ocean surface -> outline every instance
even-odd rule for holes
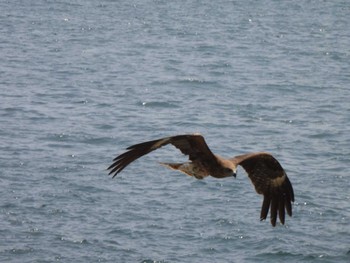
[[[8,1],[2,0],[0,7],[0,262],[281,262],[350,262],[350,1],[275,1],[271,0],[253,1],[190,1],[138,0],[125,1],[69,0]],[[287,172],[296,193],[292,217],[287,217],[285,225],[271,226],[269,221],[259,221],[262,196],[257,194],[244,170],[239,168],[237,178],[198,180],[157,165],[161,161],[187,161],[186,157],[170,145],[137,160],[113,180],[106,170],[114,158],[132,144],[172,135],[201,132],[214,153],[227,157],[255,151],[269,151],[278,159]]]

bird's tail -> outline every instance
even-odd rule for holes
[[[198,179],[202,179],[207,176],[210,175],[206,173],[206,172],[198,170],[194,164],[190,162],[186,162],[188,163],[160,163],[161,165],[173,170],[177,170],[190,176],[193,176]]]
[[[181,167],[185,164],[181,163],[164,163],[160,162],[159,164],[170,169],[176,170],[180,170],[181,172]]]

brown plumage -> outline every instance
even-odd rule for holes
[[[260,152],[240,155],[230,159],[226,159],[212,153],[205,141],[203,136],[199,134],[190,134],[188,135],[178,135],[150,141],[134,145],[127,148],[128,151],[118,156],[113,160],[113,164],[108,167],[109,174],[113,174],[113,178],[132,162],[141,157],[159,148],[168,144],[172,144],[184,154],[189,156],[190,162],[182,163],[160,163],[167,167],[201,179],[209,175],[216,178],[223,178],[231,176],[236,176],[237,166],[242,166],[247,173],[253,184],[257,193],[264,196],[261,210],[260,219],[263,220],[267,218],[268,212],[270,210],[271,225],[276,226],[277,213],[281,223],[284,224],[285,220],[285,210],[289,216],[292,216],[292,207],[291,202],[294,202],[294,194],[292,186],[284,170],[277,160],[270,153]]]

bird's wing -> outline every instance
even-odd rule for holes
[[[244,168],[256,189],[257,193],[264,195],[260,218],[262,220],[266,219],[269,210],[270,208],[271,225],[276,226],[277,214],[278,213],[280,221],[283,225],[285,220],[285,211],[287,211],[288,215],[292,217],[292,207],[291,202],[294,202],[294,194],[292,186],[284,170],[278,161],[271,155],[267,153],[252,153],[234,157],[231,161],[237,165],[240,165]]]
[[[179,135],[145,142],[133,145],[127,148],[128,151],[118,156],[113,160],[114,162],[106,170],[110,170],[109,174],[114,174],[113,177],[114,177],[119,173],[127,166],[132,162],[141,157],[159,148],[168,144],[172,144],[173,145],[180,150],[183,154],[188,155],[191,161],[201,162],[204,166],[213,165],[217,165],[217,160],[215,156],[211,151],[205,141],[203,136],[199,134],[188,134],[186,135]]]

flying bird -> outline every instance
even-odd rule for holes
[[[264,152],[249,153],[226,159],[212,153],[201,134],[196,133],[192,134],[178,135],[145,142],[133,145],[127,148],[128,151],[116,157],[113,163],[106,170],[110,170],[109,175],[113,174],[113,178],[132,162],[141,157],[149,153],[166,145],[171,144],[180,150],[181,152],[189,157],[189,162],[181,163],[160,163],[165,167],[182,172],[190,176],[200,179],[210,176],[217,178],[236,177],[237,167],[238,165],[242,166],[247,173],[253,184],[257,193],[263,195],[263,199],[260,217],[260,220],[265,220],[270,209],[270,219],[272,226],[276,226],[277,217],[277,213],[281,224],[285,224],[285,210],[289,216],[292,216],[292,206],[291,202],[294,202],[294,194],[292,185],[286,173],[280,164],[271,154]]]

